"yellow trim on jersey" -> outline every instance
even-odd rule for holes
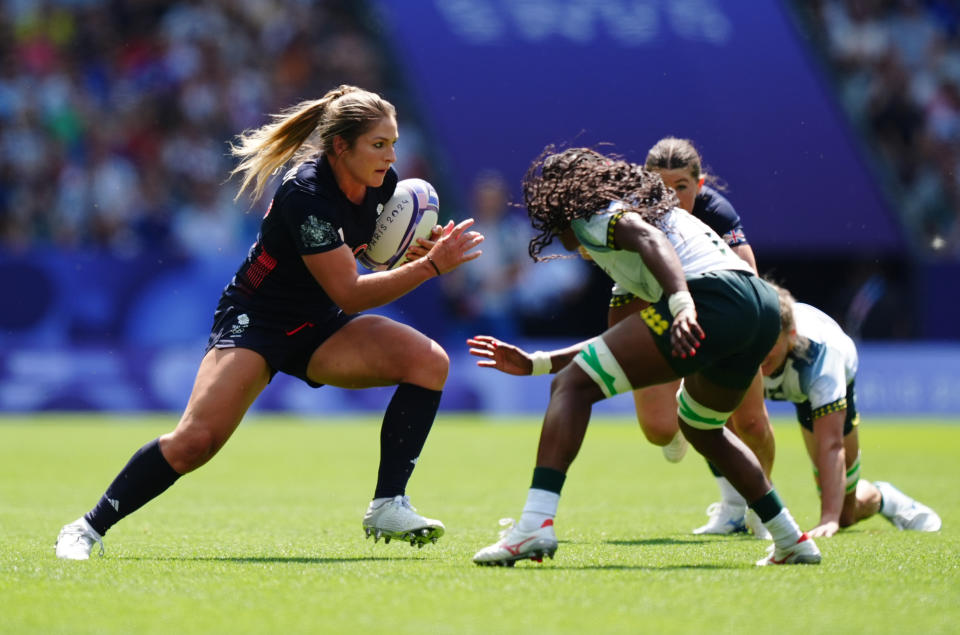
[[[847,402],[846,397],[843,397],[829,404],[819,407],[811,412],[811,420],[815,421],[815,420],[832,413],[847,409]]]
[[[615,227],[618,221],[621,219],[625,212],[621,210],[613,214],[610,218],[608,222],[607,230],[606,247],[610,249],[617,249],[615,242]]]
[[[612,295],[610,299],[609,308],[615,308],[624,306],[638,299],[638,296],[628,293],[624,294],[620,294]]]

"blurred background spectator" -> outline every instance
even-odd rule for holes
[[[96,249],[127,255],[170,248],[191,257],[232,250],[250,243],[267,200],[245,216],[248,201],[232,202],[237,185],[223,182],[233,164],[225,146],[239,131],[262,124],[266,115],[303,99],[315,98],[337,83],[355,83],[404,104],[385,72],[382,53],[363,29],[360,10],[350,1],[248,0],[163,1],[59,0],[31,1],[5,0],[0,15],[0,238],[6,250],[46,244],[62,249]],[[414,117],[403,117],[403,132],[415,141],[403,155],[404,176],[419,176],[427,164],[415,155],[417,133]]]
[[[854,335],[867,340],[955,339],[956,302],[943,294],[960,274],[960,11],[951,0],[784,0],[747,6],[722,0],[673,0],[669,3],[481,0],[429,0],[401,5],[385,0],[0,0],[0,270],[8,300],[0,314],[0,409],[180,409],[210,324],[216,299],[251,243],[269,201],[234,200],[237,183],[224,181],[233,165],[227,145],[242,130],[261,125],[269,114],[344,82],[381,92],[399,109],[398,173],[431,181],[440,193],[441,220],[474,216],[486,239],[483,258],[385,308],[440,340],[455,357],[447,403],[460,408],[502,408],[543,393],[514,384],[493,386],[458,356],[462,336],[486,331],[503,337],[583,339],[604,329],[610,281],[598,268],[577,258],[534,264],[527,255],[530,226],[517,203],[525,164],[548,143],[615,143],[614,151],[640,161],[654,140],[671,133],[702,142],[729,182],[762,270],[828,312]],[[879,400],[959,410],[952,387],[927,391],[926,362],[916,364],[916,381],[863,377],[864,407]],[[260,404],[266,408],[336,409],[367,405],[368,394],[298,391],[278,377]],[[623,60],[637,60],[640,81],[623,84]],[[838,125],[833,103],[840,103],[847,121]],[[781,107],[757,106],[758,92]],[[803,54],[819,52],[819,66]]]
[[[462,267],[442,280],[450,311],[450,331],[463,336],[491,333],[509,341],[519,335],[537,336],[578,333],[590,334],[604,327],[599,321],[579,318],[570,308],[580,305],[589,291],[593,266],[580,258],[564,252],[556,244],[546,251],[550,254],[563,256],[538,265],[529,256],[528,247],[533,231],[523,208],[510,200],[511,186],[497,170],[486,170],[475,177],[469,197],[471,207],[462,217],[472,217],[476,220],[475,228],[486,236],[481,248],[484,255],[469,267]],[[601,297],[594,315],[599,315],[604,302]]]
[[[860,130],[875,159],[880,181],[886,183],[902,214],[904,225],[916,248],[930,256],[960,257],[960,12],[956,3],[948,0],[792,0],[805,29],[821,53],[835,81],[844,110]]]

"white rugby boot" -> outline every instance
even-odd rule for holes
[[[768,529],[764,525],[757,514],[752,509],[747,508],[745,513],[744,520],[745,526],[757,539],[764,540],[773,540],[772,536]]]
[[[83,516],[77,520],[64,526],[59,533],[55,546],[55,553],[58,558],[73,560],[85,560],[89,558],[94,544],[99,544],[99,556],[104,556],[104,548],[101,535],[93,529]]]
[[[880,513],[899,529],[929,532],[940,531],[942,524],[941,518],[929,507],[913,499],[899,490],[888,482],[877,481],[873,484],[878,488],[883,498],[882,506]]]
[[[689,443],[679,429],[672,439],[667,445],[660,447],[664,457],[668,462],[675,463],[680,462],[684,457],[689,447]]]
[[[517,560],[530,559],[541,563],[544,556],[553,558],[558,546],[552,519],[545,520],[541,527],[531,532],[521,531],[512,518],[500,519],[500,525],[506,528],[500,532],[500,538],[497,542],[482,549],[474,555],[473,560],[477,565],[498,566],[514,566]]]
[[[367,537],[373,536],[376,543],[382,537],[386,544],[392,539],[404,540],[419,548],[428,543],[434,543],[445,533],[445,526],[441,521],[424,517],[416,513],[416,509],[410,504],[409,496],[399,495],[377,505],[372,500],[363,520],[363,528]]]
[[[786,549],[782,549],[773,544],[769,545],[767,549],[768,555],[764,558],[756,562],[757,566],[779,565],[786,564],[819,564],[822,558],[819,550],[812,539],[804,532],[796,543]]]
[[[722,501],[713,503],[705,510],[710,519],[706,524],[693,530],[694,535],[708,534],[723,535],[746,532],[745,516],[746,506],[736,506]]]

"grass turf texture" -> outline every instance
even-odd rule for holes
[[[514,569],[476,567],[470,560],[475,551],[496,539],[500,516],[519,516],[532,471],[540,421],[533,419],[490,419],[440,415],[407,493],[422,512],[445,521],[448,535],[419,551],[404,543],[364,540],[360,522],[375,483],[379,424],[374,417],[342,419],[320,426],[289,418],[251,418],[213,461],[113,528],[106,538],[106,557],[83,562],[57,561],[52,552],[58,529],[88,510],[136,448],[170,428],[176,417],[135,418],[135,426],[112,419],[62,416],[0,419],[0,633],[184,633],[343,632],[429,633],[736,632],[776,633],[847,632],[955,632],[960,619],[960,505],[956,461],[960,445],[960,424],[908,421],[867,421],[861,431],[864,478],[888,480],[938,510],[945,524],[940,534],[901,533],[879,515],[818,544],[825,557],[821,566],[755,568],[766,544],[749,537],[703,537],[690,534],[717,493],[702,459],[691,451],[680,465],[668,464],[627,419],[598,419],[593,425],[566,484],[557,522],[560,545],[555,561],[519,563]],[[805,529],[815,524],[820,508],[796,424],[778,420],[774,479],[780,493]]]

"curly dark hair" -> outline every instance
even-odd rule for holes
[[[614,155],[605,155],[592,149],[582,147],[568,148],[558,153],[551,144],[531,164],[522,180],[525,205],[533,228],[540,233],[529,242],[529,254],[536,261],[541,261],[540,253],[557,236],[568,228],[572,220],[579,218],[587,219],[604,210],[614,201],[622,201],[625,210],[637,213],[646,221],[656,225],[661,217],[679,203],[675,193],[666,187],[658,174]]]

